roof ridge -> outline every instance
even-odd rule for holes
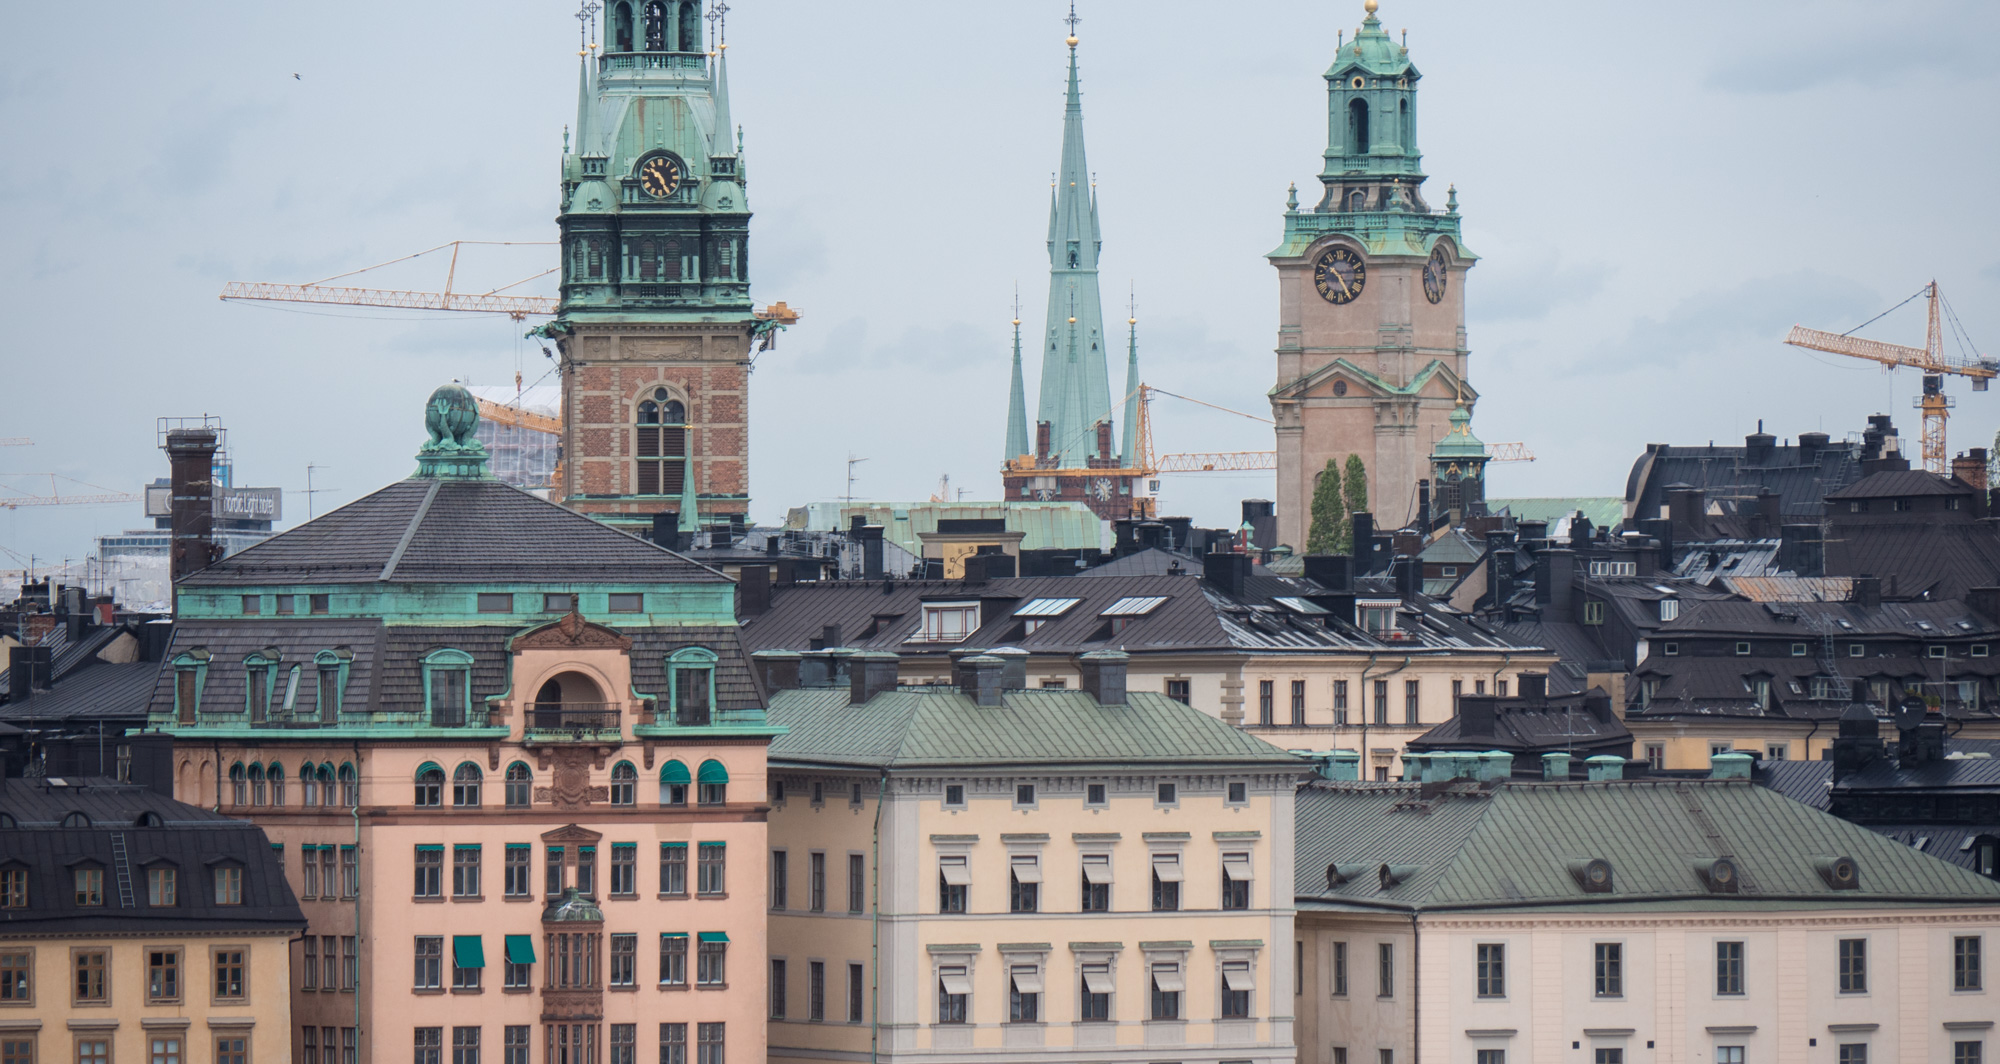
[[[394,571],[412,542],[421,525],[427,516],[443,484],[443,480],[432,480],[426,494],[417,507],[396,546],[382,568],[377,580],[386,581],[392,578]]]

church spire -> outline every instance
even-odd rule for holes
[[[580,50],[579,89],[574,153],[580,155],[593,154],[595,146],[592,142],[593,125],[592,120],[597,94],[593,76],[593,62],[588,50]]]
[[[733,156],[737,154],[730,111],[726,63],[727,43],[719,43],[714,60],[715,67],[713,96],[715,109],[714,128],[711,133],[710,156]]]
[[[1078,20],[1072,8],[1066,41],[1069,51],[1061,157],[1053,194],[1049,240],[1051,268],[1037,421],[1050,424],[1049,450],[1057,468],[1080,468],[1098,453],[1097,424],[1111,422],[1112,414],[1097,273],[1100,246],[1095,201],[1085,154],[1075,25]]]
[[[1014,308],[1015,315],[1012,322],[1014,332],[1011,386],[1007,420],[1005,461],[1013,461],[1030,452],[1026,420],[1025,398],[1018,294]]]
[[[1136,340],[1136,301],[1134,300],[1129,311],[1128,324],[1128,360],[1125,397],[1121,423],[1122,433],[1120,464],[1126,468],[1133,468],[1137,460],[1136,450],[1138,414],[1140,399],[1140,384]]]

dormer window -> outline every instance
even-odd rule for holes
[[[352,652],[347,647],[320,651],[314,657],[316,672],[316,699],[314,708],[320,723],[328,725],[337,724],[352,661]]]
[[[269,718],[269,708],[272,697],[279,654],[275,648],[268,648],[246,658],[244,663],[246,704],[250,723],[256,724],[266,722]]]
[[[980,604],[976,601],[926,603],[922,604],[922,623],[917,642],[958,643],[967,638],[980,627]]]
[[[432,651],[423,658],[423,668],[425,706],[431,726],[442,727],[460,726],[467,723],[470,710],[469,676],[473,660],[470,654],[454,649],[445,648]]]
[[[213,868],[214,903],[219,906],[237,906],[243,904],[244,870],[240,864],[224,863]]]
[[[717,655],[704,647],[684,647],[670,655],[666,664],[671,704],[669,708],[674,722],[679,725],[705,726],[711,723],[714,703],[714,678]]]
[[[1658,601],[1658,619],[1663,623],[1677,619],[1679,613],[1680,603],[1677,598],[1668,598]]]

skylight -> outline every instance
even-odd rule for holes
[[[1068,611],[1082,600],[1077,598],[1038,598],[1028,602],[1013,612],[1015,617],[1057,617]]]
[[[1332,611],[1302,598],[1286,596],[1287,597],[1275,597],[1273,601],[1296,613],[1307,615],[1326,615]]]
[[[1131,617],[1147,615],[1168,600],[1166,596],[1129,596],[1120,599],[1099,614],[1104,617]]]

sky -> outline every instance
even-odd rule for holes
[[[537,383],[552,363],[505,317],[220,302],[226,281],[313,281],[457,240],[519,242],[464,251],[454,287],[484,291],[552,267],[563,128],[576,114],[576,8],[554,0],[145,5],[124,0],[80,20],[63,5],[0,4],[0,305],[11,328],[0,357],[0,436],[34,443],[0,448],[0,483],[45,494],[51,472],[64,492],[131,491],[166,472],[154,419],[212,413],[226,424],[238,484],[283,486],[288,525],[410,474],[426,395],[441,382]],[[1914,442],[1916,375],[1783,346],[1791,323],[1846,331],[1938,280],[1978,350],[2000,354],[1999,71],[1982,49],[2000,34],[2000,4],[1773,0],[1738,5],[1383,0],[1384,27],[1409,34],[1430,200],[1457,186],[1467,245],[1482,258],[1465,282],[1478,436],[1526,443],[1539,460],[1496,467],[1493,496],[1616,495],[1647,442],[1733,442],[1752,431],[1853,433],[1882,411]],[[851,456],[857,497],[921,501],[949,482],[969,500],[998,496],[1015,291],[1034,336],[1047,292],[1046,183],[1060,152],[1066,3],[737,0],[727,18],[734,117],[744,128],[754,298],[804,312],[752,374],[752,520],[844,495]],[[1262,256],[1279,242],[1287,184],[1312,189],[1327,129],[1324,69],[1361,18],[1361,1],[1078,0],[1085,133],[1100,197],[1106,318],[1135,300],[1143,377],[1157,387],[1263,417],[1275,376],[1276,272]],[[0,567],[88,553],[92,535],[145,524],[136,505],[0,509]],[[1153,405],[1158,451],[1267,450],[1268,425],[1166,397]],[[1269,473],[1168,476],[1162,512],[1233,527],[1239,499],[1272,495]],[[2000,398],[1953,381],[1952,449],[1991,445]],[[448,264],[437,254],[365,275],[380,288],[441,289]],[[1862,334],[1920,345],[1923,311],[1913,302]]]

